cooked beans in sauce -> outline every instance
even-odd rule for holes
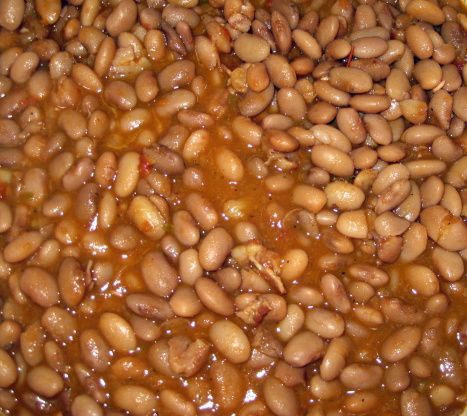
[[[0,0],[0,415],[107,416],[314,416],[365,415],[398,416],[465,416],[467,401],[467,132],[466,3],[461,0]]]

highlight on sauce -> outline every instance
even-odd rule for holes
[[[418,416],[466,414],[467,300],[465,265],[467,257],[467,88],[465,3],[460,0],[67,0],[0,0],[0,415],[109,416],[203,416],[336,416],[343,415]]]

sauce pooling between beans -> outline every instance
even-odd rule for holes
[[[467,137],[464,129],[467,119],[466,16],[460,2],[437,0],[304,2],[229,0],[143,0],[68,0],[0,0],[0,413],[5,415],[138,416],[152,415],[325,416],[368,414],[413,416],[460,415],[466,407],[467,334],[465,261],[467,257]]]

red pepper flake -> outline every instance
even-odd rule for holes
[[[0,200],[6,198],[8,189],[8,185],[6,183],[2,182],[0,182]]]
[[[353,45],[351,48],[351,50],[347,58],[347,61],[346,66],[349,67],[350,67],[350,65],[353,59],[354,49]]]
[[[290,231],[288,230],[281,230],[278,234],[276,238],[276,241],[283,241],[289,238]]]
[[[28,106],[37,104],[38,100],[35,97],[29,96],[24,99],[20,101],[22,107],[26,107]]]
[[[149,161],[142,155],[140,157],[140,164],[139,166],[140,174],[143,178],[144,177],[148,176],[151,170],[151,165]]]
[[[456,59],[454,63],[457,69],[461,74],[463,69],[463,68],[465,64],[465,61],[461,59]]]

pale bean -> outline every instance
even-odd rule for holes
[[[97,371],[104,371],[110,366],[111,352],[109,347],[97,330],[93,329],[86,329],[81,334],[79,338],[81,358],[85,363]]]
[[[467,176],[466,172],[467,162],[467,156],[463,156],[454,162],[450,167],[448,171],[445,176],[445,181],[456,188],[462,188],[467,182]]]
[[[75,318],[68,312],[64,309],[56,306],[52,306],[45,311],[41,318],[41,324],[51,336],[61,343],[65,343],[72,340],[77,331],[77,323]]]
[[[312,147],[311,154],[311,161],[317,166],[336,176],[351,176],[354,170],[354,166],[350,157],[345,153],[340,150],[328,145],[316,145]]]
[[[308,120],[315,124],[326,124],[331,122],[337,116],[337,111],[336,107],[324,101],[319,101],[314,104],[308,109],[307,116]]]
[[[127,212],[129,217],[140,231],[150,238],[157,240],[161,238],[165,233],[165,226],[166,222],[165,207],[158,202],[158,199],[150,199],[143,196],[139,195],[132,199]]]
[[[22,84],[28,81],[36,69],[39,64],[39,59],[38,55],[34,52],[24,52],[18,56],[12,65],[10,69],[10,77],[15,83]]]
[[[410,382],[410,376],[405,366],[402,362],[396,362],[396,363],[389,365],[386,370],[384,376],[384,381],[388,389],[392,392],[399,392],[405,390],[409,386]]]
[[[150,390],[141,386],[128,384],[118,387],[112,394],[113,401],[116,406],[136,416],[143,416],[151,413],[155,409],[157,402],[155,394]]]
[[[185,203],[188,210],[199,224],[203,230],[209,230],[215,227],[219,220],[218,215],[215,209],[209,200],[208,200],[199,194],[195,193],[190,193],[185,199]]]
[[[248,117],[252,117],[257,115],[267,108],[267,107],[271,102],[273,98],[274,94],[274,85],[270,82],[269,86],[259,93],[249,90],[244,96],[238,103],[238,107],[242,116]]]
[[[297,29],[292,32],[292,37],[295,43],[302,52],[310,58],[317,60],[321,58],[322,54],[321,46],[315,38],[310,34],[304,30]]]
[[[244,174],[244,170],[242,162],[240,158],[233,152],[229,149],[223,147],[218,149],[216,153],[216,160],[217,166],[220,172],[224,177],[230,181],[237,182],[243,179]]]
[[[128,196],[133,192],[136,187],[139,177],[140,154],[133,152],[126,152],[120,159],[118,165],[117,172],[114,185],[114,191],[118,197],[124,197]]]
[[[432,415],[431,407],[427,398],[423,394],[412,388],[410,388],[403,391],[401,395],[400,405],[401,409],[401,415],[405,416]],[[437,6],[427,1],[424,2],[437,8]],[[425,0],[415,0],[416,4]],[[434,18],[427,17],[425,20],[428,19],[433,20]]]
[[[327,197],[327,206],[331,208],[335,206],[341,210],[351,210],[360,208],[363,203],[365,198],[365,194],[360,188],[347,182],[337,181],[328,184],[325,189],[325,193]]]
[[[357,364],[351,364],[343,369],[340,375],[340,379],[345,386],[351,389],[355,389],[362,390],[374,388],[379,386],[383,377],[383,369],[379,366],[375,365]]]
[[[14,360],[10,356],[4,349],[0,349],[0,386],[2,389],[9,388],[16,380],[18,375],[17,366]]]
[[[467,101],[465,97],[467,94],[467,87],[461,87],[454,93],[453,100],[453,111],[457,116],[458,117],[465,122],[467,122],[467,111],[466,109],[467,105]]]
[[[324,206],[326,203],[326,196],[324,192],[317,188],[311,186],[305,185],[298,185],[293,189],[292,199],[293,203],[302,207],[303,207],[309,211],[315,213],[319,212]]]
[[[232,363],[237,364],[244,362],[250,357],[251,349],[250,343],[247,337],[241,328],[232,322],[224,320],[218,320],[209,329],[209,336],[215,347]]]
[[[249,34],[241,34],[235,41],[233,46],[236,54],[241,59],[245,62],[251,63],[260,62],[267,58],[270,53],[270,49],[269,44],[265,40],[258,36]]]
[[[22,273],[20,277],[20,287],[23,292],[30,297],[33,302],[43,307],[49,307],[58,303],[59,299],[59,293],[57,284],[55,279],[49,272],[37,267],[27,267]]]
[[[40,365],[29,370],[27,377],[27,383],[32,390],[41,395],[47,398],[51,398],[55,396],[62,391],[64,387],[64,383],[62,378],[54,371],[50,368],[44,365]]]
[[[104,415],[103,411],[98,403],[91,397],[86,394],[80,394],[74,398],[70,408],[72,416],[102,416]]]
[[[107,17],[106,24],[106,28],[109,34],[114,37],[118,36],[120,33],[129,31],[132,27],[136,21],[137,17],[137,6],[133,0],[124,0],[119,2],[116,7],[112,10],[111,14]]]
[[[32,255],[32,254],[38,250],[44,239],[44,238],[39,232],[35,231],[27,231],[20,234],[13,240],[6,245],[3,250],[3,255],[6,261],[13,263],[21,262]]]
[[[346,397],[344,404],[345,409],[349,412],[353,414],[366,413],[376,410],[379,404],[379,397],[375,393],[369,392],[357,392],[352,395]]]
[[[189,401],[181,394],[173,390],[165,389],[160,392],[159,398],[161,403],[169,412],[175,416],[196,416],[196,410],[193,404]]]
[[[157,77],[158,83],[162,91],[166,92],[181,87],[188,85],[192,82],[195,76],[195,66],[192,61],[184,60],[180,60],[174,62],[166,67],[159,73]]]
[[[0,2],[0,25],[7,30],[12,31],[16,30],[21,25],[23,18],[25,10],[25,4],[24,0],[4,0]]]
[[[335,39],[338,33],[339,27],[339,21],[337,17],[338,16],[330,15],[321,20],[316,32],[316,38],[321,47],[325,48],[331,41]]]
[[[331,126],[322,124],[318,124],[309,129],[315,139],[319,141],[320,143],[332,146],[345,153],[347,153],[352,149],[351,144],[348,138],[342,133],[337,129]]]
[[[207,278],[202,277],[197,279],[194,285],[196,293],[205,307],[218,314],[224,316],[228,316],[234,314],[234,306],[232,301],[222,288],[214,281]]]
[[[193,218],[189,212],[182,210],[174,213],[172,221],[174,226],[174,234],[177,239],[184,245],[188,247],[197,244],[200,238],[200,233]]]
[[[363,239],[367,238],[369,230],[366,216],[366,212],[363,210],[357,210],[351,211],[344,212],[340,214],[337,220],[336,227],[339,232],[348,237],[352,238],[356,238]]]
[[[287,313],[285,317],[278,323],[277,328],[277,336],[283,341],[289,341],[303,326],[305,319],[305,314],[299,306],[295,304],[289,304],[287,307]]]
[[[291,249],[287,251],[283,257],[282,262],[281,276],[284,280],[288,281],[292,281],[301,277],[305,271],[308,265],[309,258],[305,250],[299,249]]]
[[[222,264],[233,247],[234,243],[232,237],[222,228],[213,228],[201,242],[199,248],[199,253],[200,263],[204,269],[210,271],[218,269]]]
[[[238,116],[233,119],[232,125],[232,129],[235,135],[239,137],[239,139],[250,145],[255,146],[260,145],[263,132],[262,128],[248,118],[242,116]]]
[[[401,140],[408,144],[415,145],[421,145],[430,144],[438,137],[444,134],[443,130],[438,127],[430,125],[423,124],[414,126],[407,128],[402,135]]]
[[[332,68],[329,74],[329,82],[332,86],[349,93],[364,93],[370,91],[373,86],[372,78],[366,73],[360,69],[347,67],[339,67],[337,68]]]
[[[440,8],[435,4],[427,0],[413,0],[407,4],[405,12],[409,15],[415,18],[434,25],[438,25],[442,24],[445,20],[444,14]]]
[[[73,65],[71,73],[73,80],[79,85],[85,89],[97,94],[101,92],[103,88],[103,85],[97,74],[90,68],[86,65],[79,63]]]
[[[439,85],[442,79],[442,71],[440,65],[435,61],[430,59],[421,60],[416,63],[413,72],[415,78],[419,83],[424,90],[429,90],[433,89]]]
[[[328,347],[320,365],[320,374],[324,381],[330,381],[338,377],[342,370],[345,366],[347,358],[350,352],[351,343],[348,337],[340,337],[332,339]]]
[[[411,25],[405,29],[405,33],[407,44],[411,49],[414,54],[420,59],[427,59],[431,57],[433,53],[433,43],[427,33],[423,30],[421,26],[417,25]]]
[[[305,327],[323,338],[335,338],[341,336],[344,331],[344,319],[337,313],[321,308],[314,308],[306,313],[305,322]]]
[[[141,262],[141,270],[143,279],[149,290],[158,296],[165,297],[171,294],[178,284],[178,276],[176,271],[161,252],[151,251],[144,256]]]
[[[355,95],[350,98],[348,103],[351,107],[360,112],[371,113],[371,114],[378,113],[388,109],[391,103],[391,98],[385,95],[379,95],[362,94],[358,95]]]
[[[169,117],[176,114],[178,111],[191,108],[195,104],[196,100],[195,95],[191,91],[184,89],[179,89],[168,93],[161,97],[156,103],[156,110],[157,114],[161,117]]]
[[[169,302],[172,309],[176,315],[183,317],[192,317],[196,315],[201,312],[202,306],[198,297],[193,289],[189,287],[185,286],[179,286],[175,291],[171,298]]]
[[[121,316],[115,313],[109,312],[105,312],[100,316],[98,324],[99,329],[110,346],[120,352],[128,353],[135,349],[137,345],[136,336],[130,324]]]
[[[446,280],[451,282],[459,280],[463,276],[464,272],[464,264],[461,256],[457,253],[445,250],[439,247],[435,247],[432,253],[432,259],[433,263],[438,270],[441,276]]]
[[[339,107],[344,107],[349,105],[350,99],[350,95],[346,92],[332,86],[329,82],[322,80],[316,80],[313,85],[315,90],[316,95],[322,100]]]
[[[402,179],[409,179],[410,171],[402,164],[390,164],[381,170],[372,185],[373,192],[377,194],[381,194],[384,190],[395,182]]]
[[[291,338],[290,340],[284,348],[283,357],[286,362],[295,367],[302,367],[318,360],[324,354],[324,344],[321,338],[311,332],[305,331],[299,333]]]
[[[379,37],[362,37],[352,41],[351,44],[353,48],[353,53],[355,57],[360,58],[376,58],[382,55],[387,51],[388,47],[387,42],[383,39]]]
[[[280,112],[284,115],[290,117],[295,121],[302,120],[306,113],[306,103],[303,97],[296,89],[292,88],[281,88],[277,94],[277,101],[279,108]]]
[[[447,167],[445,162],[439,160],[421,159],[410,161],[405,163],[406,168],[409,170],[410,176],[412,179],[416,179],[433,175],[437,175],[445,171]]]
[[[391,362],[397,362],[407,357],[415,351],[421,341],[422,332],[420,328],[413,326],[405,326],[396,330],[384,340],[381,346],[381,355],[384,360]]]
[[[299,414],[299,407],[297,398],[294,390],[285,386],[276,378],[272,376],[268,376],[263,384],[263,394],[268,408],[277,416],[290,416]]]

